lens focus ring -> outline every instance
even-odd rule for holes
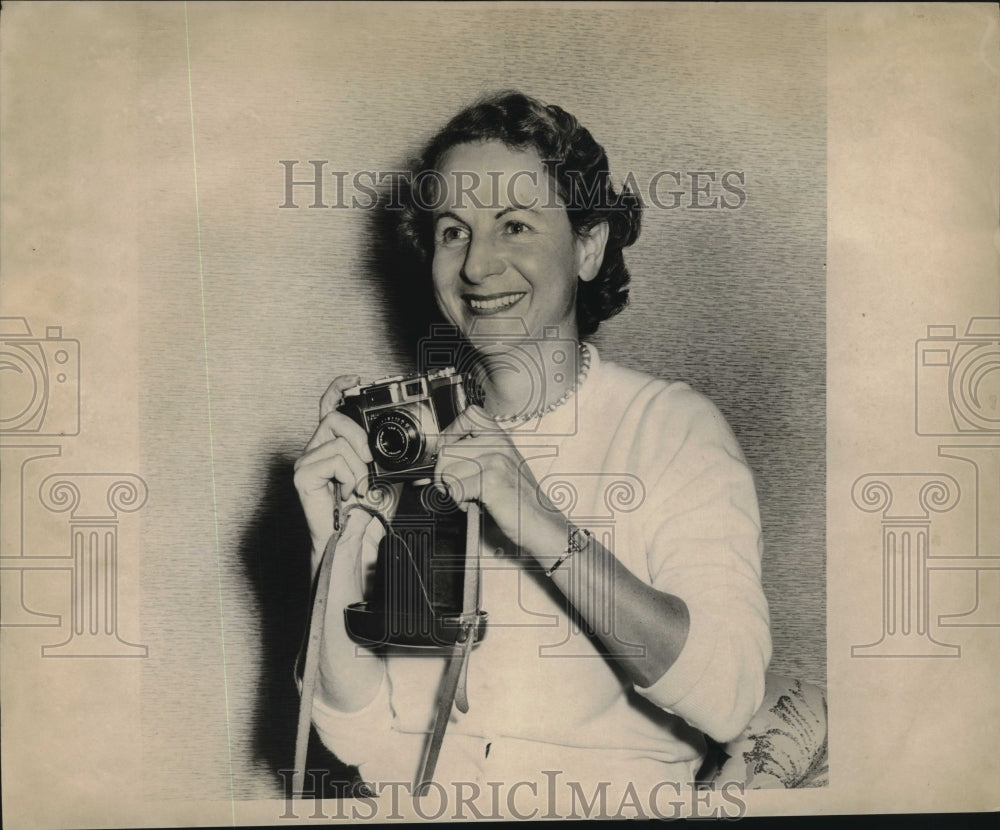
[[[410,414],[399,410],[393,410],[382,415],[372,424],[370,432],[370,445],[375,461],[385,469],[395,471],[403,470],[415,464],[422,454],[425,442],[418,423]]]

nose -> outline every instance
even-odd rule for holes
[[[504,270],[504,264],[495,248],[491,239],[487,237],[481,237],[477,240],[474,236],[467,249],[465,259],[462,266],[461,275],[466,282],[477,284],[482,282],[490,276],[500,273]]]

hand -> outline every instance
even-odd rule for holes
[[[531,554],[546,553],[545,544],[539,552],[535,547],[545,534],[554,531],[560,540],[565,534],[565,519],[541,490],[527,463],[507,433],[479,406],[471,406],[458,416],[454,422],[442,431],[434,477],[436,485],[445,489],[460,508],[465,509],[470,500],[478,502],[487,510],[498,527],[514,544]]]
[[[294,482],[308,523],[313,547],[313,560],[314,568],[334,530],[333,517],[335,501],[339,497],[347,499],[352,493],[362,498],[367,491],[368,465],[372,459],[365,430],[349,417],[337,410],[343,399],[343,392],[360,382],[358,375],[341,375],[334,380],[321,398],[319,424],[301,456],[295,462]]]

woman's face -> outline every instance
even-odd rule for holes
[[[546,327],[558,326],[560,338],[577,338],[575,309],[578,278],[592,280],[600,266],[600,257],[592,268],[591,243],[574,235],[565,207],[558,201],[545,168],[535,152],[513,150],[498,141],[458,145],[447,152],[438,170],[444,191],[436,201],[432,272],[437,304],[447,319],[475,341],[473,326],[481,318],[496,318],[505,331],[516,331],[520,320],[531,338],[541,338]],[[489,324],[488,330],[496,332],[498,327]]]

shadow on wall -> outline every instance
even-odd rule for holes
[[[430,274],[430,262],[425,263],[407,243],[403,241],[398,229],[401,213],[398,207],[408,197],[404,183],[399,183],[397,190],[385,190],[379,194],[378,207],[367,214],[366,236],[371,242],[364,255],[364,269],[375,287],[379,302],[379,313],[385,321],[385,336],[392,344],[394,355],[406,371],[415,371],[419,340],[427,336],[432,325],[445,322],[436,305]]]
[[[261,659],[253,717],[253,752],[255,765],[264,766],[274,776],[275,793],[290,789],[291,777],[278,772],[293,768],[299,698],[294,678],[295,661],[306,630],[310,606],[309,560],[310,536],[293,483],[293,463],[284,454],[275,454],[268,463],[254,520],[245,530],[240,547],[240,556],[260,613]],[[344,795],[345,782],[352,782],[357,776],[356,769],[344,765],[324,747],[313,729],[311,737],[307,768],[314,771],[312,780],[323,784],[317,796],[336,797]],[[306,778],[307,789],[312,782]]]
[[[290,789],[290,775],[279,775],[279,770],[293,768],[299,697],[293,677],[295,661],[305,633],[310,607],[309,560],[310,536],[293,482],[294,462],[281,452],[273,454],[268,462],[254,519],[243,533],[239,554],[260,611],[261,661],[253,727],[253,751],[255,764],[266,767],[274,776],[276,791]],[[370,212],[366,232],[371,241],[364,265],[365,274],[376,285],[382,313],[386,321],[385,336],[391,339],[394,352],[402,365],[414,364],[418,343],[436,314],[431,285],[416,257],[397,239],[398,210],[390,210],[392,194],[381,195],[379,208]],[[342,763],[324,747],[312,729],[307,767],[314,775],[306,780],[307,791],[316,782],[318,797],[341,797],[349,794],[358,781],[357,770]]]

